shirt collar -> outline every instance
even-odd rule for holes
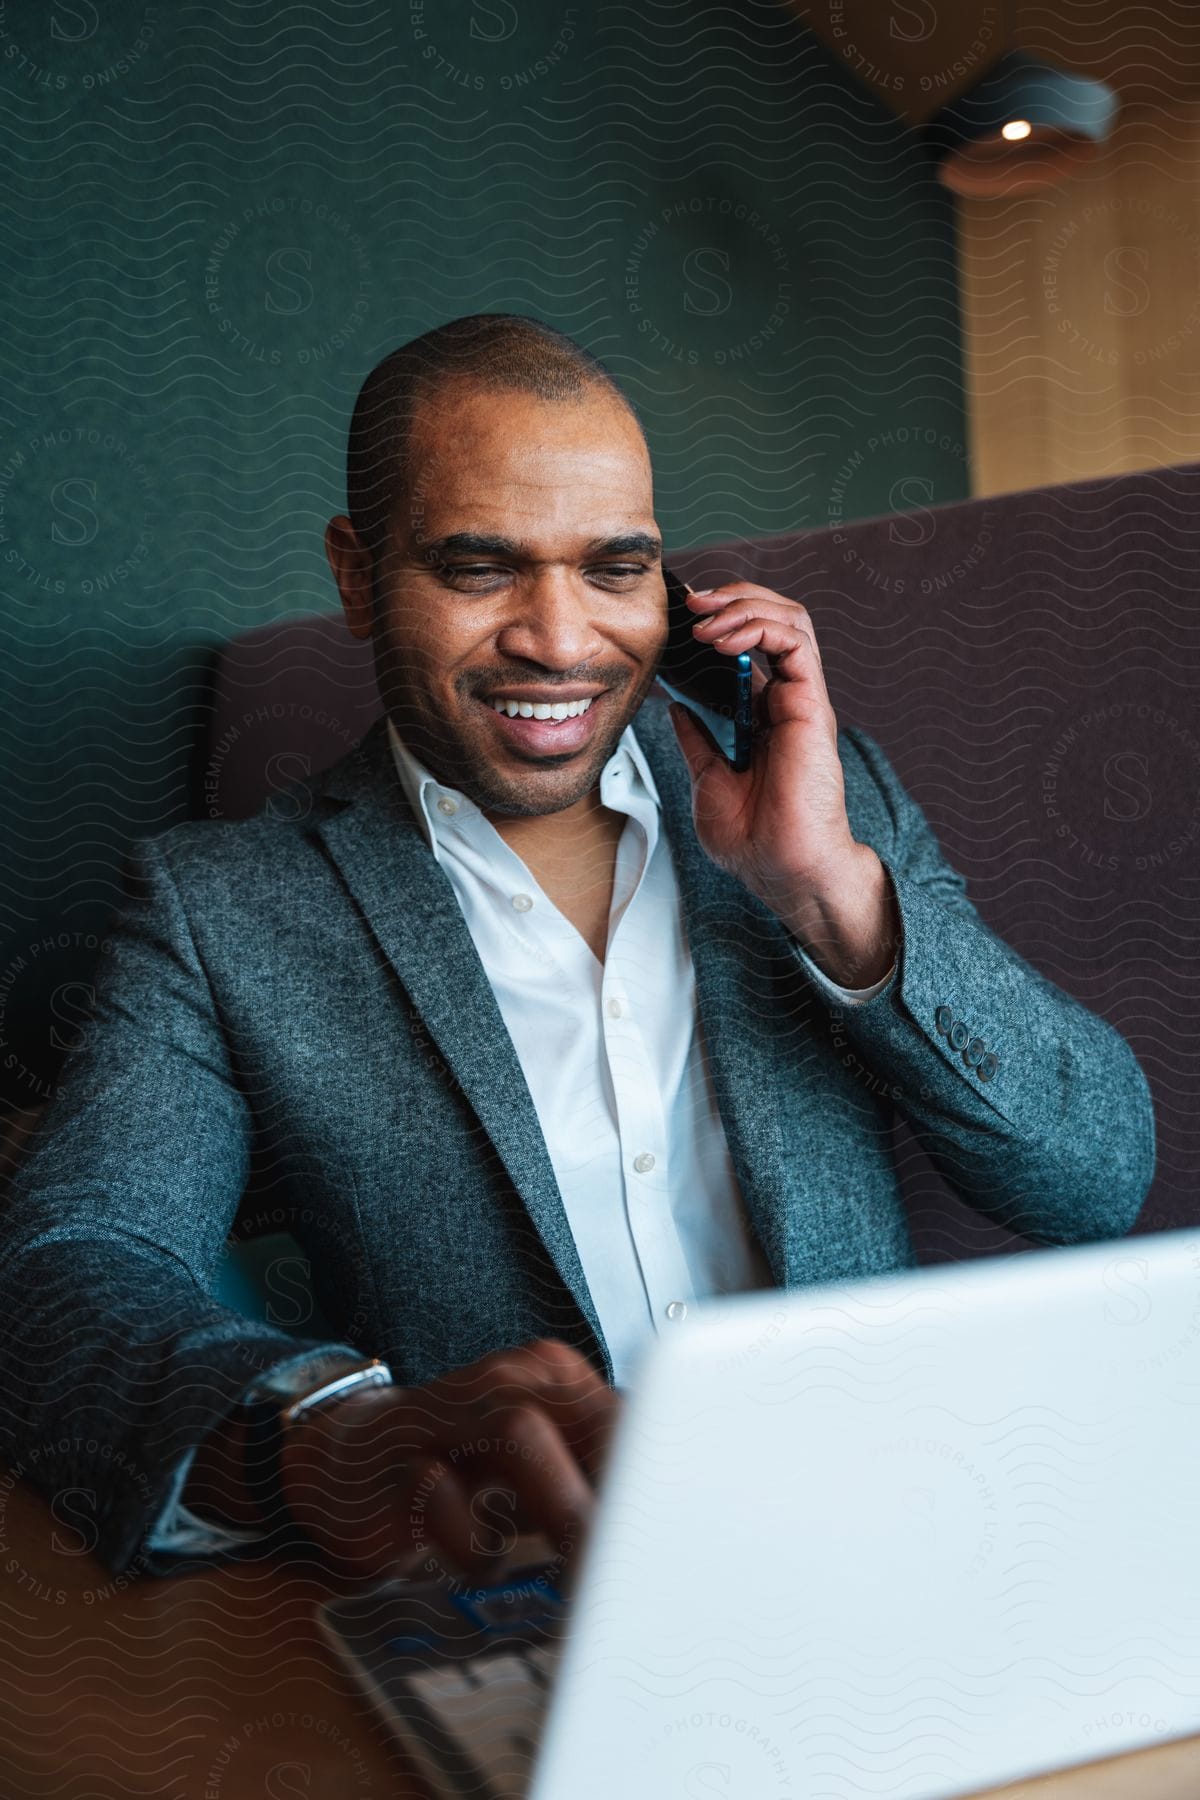
[[[436,850],[435,818],[440,800],[452,803],[447,816],[467,817],[480,815],[478,807],[459,790],[438,781],[404,743],[390,715],[387,726],[395,767],[403,789],[429,847]],[[614,778],[619,773],[627,778],[632,795],[642,794],[660,811],[661,801],[652,771],[630,723],[626,728],[601,773],[601,787],[606,799]]]

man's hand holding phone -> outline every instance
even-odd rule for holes
[[[827,691],[815,631],[807,608],[757,584],[735,580],[710,590],[686,591],[686,604],[695,614],[693,637],[732,660],[755,649],[765,657],[771,674],[753,669],[755,723],[753,754],[748,768],[738,772],[683,705],[671,704],[670,715],[692,778],[694,823],[706,853],[775,913],[832,979],[850,987],[864,987],[881,978],[892,964],[900,934],[899,915],[889,877],[875,851],[854,838],[846,812],[837,723]]]

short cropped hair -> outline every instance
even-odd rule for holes
[[[358,537],[376,561],[384,546],[396,503],[411,482],[411,430],[417,411],[452,381],[465,380],[486,390],[528,392],[550,401],[578,401],[599,390],[619,400],[642,430],[635,408],[606,367],[588,350],[554,327],[524,315],[495,313],[465,316],[438,326],[390,353],[365,379],[352,414],[347,450],[347,511]]]

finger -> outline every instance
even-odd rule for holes
[[[445,1559],[461,1572],[476,1572],[512,1548],[517,1532],[503,1523],[512,1514],[515,1498],[509,1490],[497,1497],[490,1492],[480,1493],[469,1473],[451,1467],[445,1455],[406,1468],[395,1494],[393,1534],[403,1560],[430,1563]]]
[[[538,1406],[524,1405],[498,1410],[481,1422],[481,1431],[471,1447],[483,1474],[503,1482],[515,1495],[516,1510],[514,1524],[518,1531],[538,1531],[547,1537],[558,1555],[570,1555],[594,1506],[593,1495],[572,1450],[550,1416]],[[459,1465],[460,1476],[476,1487],[483,1485],[479,1476],[469,1479]]]
[[[587,1477],[594,1485],[605,1463],[620,1409],[620,1398],[605,1382],[595,1390],[571,1391],[558,1390],[551,1396],[543,1395],[541,1403]]]
[[[569,1345],[554,1339],[540,1339],[489,1354],[471,1364],[449,1372],[433,1381],[425,1391],[432,1395],[446,1395],[455,1403],[475,1407],[495,1399],[517,1400],[529,1396],[560,1392],[568,1394],[596,1394],[610,1391],[603,1377],[588,1358]]]
[[[618,1396],[603,1378],[581,1357],[577,1364],[552,1357],[541,1365],[546,1378],[544,1385],[537,1390],[537,1400],[568,1446],[578,1465],[593,1484],[605,1459],[620,1405]]]
[[[619,1404],[616,1394],[586,1356],[558,1340],[541,1339],[519,1348],[511,1381],[505,1382],[503,1372],[493,1381],[492,1400],[535,1401],[552,1418],[586,1473],[594,1479],[606,1452]]]
[[[811,635],[815,647],[815,633],[810,615],[803,606],[792,602],[768,602],[736,598],[714,613],[694,621],[692,631],[699,640],[711,643],[725,636],[734,629],[753,619],[775,620],[784,625],[790,625]]]
[[[561,1567],[555,1584],[565,1600],[572,1599],[576,1591],[588,1541],[595,1524],[594,1517],[581,1523],[575,1542],[564,1553]]]
[[[687,596],[689,606],[699,613],[712,611],[738,598],[752,601],[791,607],[801,606],[802,603],[759,584],[746,581],[735,580],[703,590],[689,590]]]
[[[711,629],[727,616],[731,619],[758,615],[798,619],[808,623],[812,617],[801,603],[774,596],[738,595],[725,596],[712,602],[705,602],[705,613],[693,620],[693,630],[699,634]]]
[[[755,616],[773,616],[785,621],[791,619],[813,633],[814,645],[816,640],[812,617],[807,607],[802,603],[753,584],[735,583],[711,591],[705,595],[688,597],[697,616],[693,622],[693,631],[702,642],[710,631],[721,636],[722,623],[726,615],[730,623]]]
[[[813,635],[792,621],[785,621],[757,614],[711,639],[713,647],[730,657],[757,649],[768,658],[773,678],[791,682],[815,684],[822,696],[826,695],[822,666]]]
[[[712,643],[724,638],[734,629],[755,618],[775,619],[786,625],[790,623],[809,636],[816,659],[820,663],[820,650],[811,615],[803,604],[767,594],[762,600],[740,594],[721,602],[717,611],[695,621],[692,630],[698,641]]]

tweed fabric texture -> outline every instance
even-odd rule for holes
[[[321,1307],[347,1349],[385,1356],[401,1382],[416,1384],[501,1346],[555,1335],[611,1370],[527,1085],[448,879],[431,854],[398,783],[382,719],[351,753],[287,805],[238,823],[186,823],[135,848],[93,1018],[5,1200],[0,1277],[0,1454],[48,1494],[68,1486],[92,1496],[100,1555],[114,1572],[156,1567],[140,1550],[182,1456],[228,1413],[254,1374],[326,1342],[242,1317],[213,1299],[211,1286],[234,1217],[257,1206],[305,1247]],[[788,1287],[883,1273],[915,1262],[889,1137],[897,1112],[968,1204],[1042,1245],[1118,1237],[1133,1226],[1155,1169],[1155,1122],[1148,1084],[1126,1040],[990,932],[877,743],[856,729],[838,734],[850,826],[888,868],[903,925],[900,967],[886,990],[861,1006],[837,1006],[817,989],[783,923],[703,853],[692,825],[690,779],[662,703],[649,700],[634,725],[655,776],[679,883],[718,1103],[746,1208],[777,1282]],[[998,1066],[986,1083],[937,1025],[943,1007],[986,1043]]]

